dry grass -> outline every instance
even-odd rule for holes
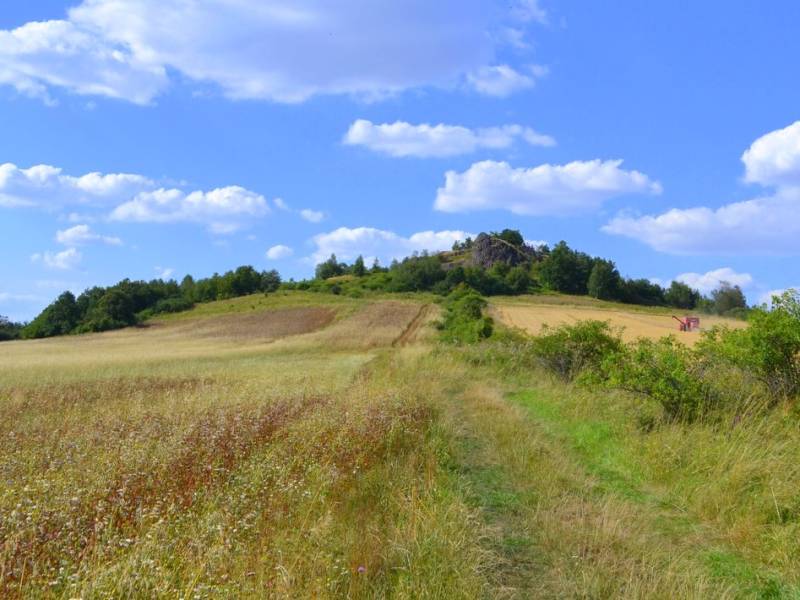
[[[144,328],[97,335],[0,345],[0,598],[535,598],[539,597],[626,598],[792,597],[798,583],[798,432],[791,406],[745,423],[673,425],[645,433],[637,429],[637,403],[623,395],[577,389],[546,381],[539,373],[500,373],[465,362],[466,349],[433,346],[434,307],[407,300],[362,300],[292,294],[224,302]]]
[[[421,305],[410,302],[333,302],[330,308],[310,304],[301,294],[296,308],[286,296],[278,306],[223,311],[218,318],[209,307],[196,318],[165,319],[158,326],[97,335],[0,345],[0,597],[286,597],[442,597],[445,591],[458,597],[475,597],[481,590],[471,513],[457,497],[442,494],[434,406],[390,347],[413,327]]]
[[[540,333],[543,326],[555,326],[574,323],[585,320],[609,321],[613,327],[623,328],[623,338],[628,342],[640,337],[655,339],[674,334],[681,342],[692,345],[700,338],[700,332],[679,332],[677,322],[669,315],[684,316],[684,311],[675,311],[667,314],[661,309],[651,312],[640,310],[630,310],[626,307],[603,302],[596,306],[590,303],[586,305],[554,304],[539,302],[525,303],[521,301],[509,302],[501,300],[492,302],[492,315],[505,324],[535,335]],[[716,325],[724,325],[734,328],[747,326],[743,321],[712,316],[701,315],[702,328],[707,329]]]

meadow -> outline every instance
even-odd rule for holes
[[[441,308],[424,295],[357,298],[305,292],[277,292],[200,305],[193,311],[160,317],[141,326],[107,333],[5,343],[0,353],[0,596],[43,598],[264,598],[530,598],[534,597],[715,598],[800,598],[800,521],[797,410],[791,401],[699,422],[662,422],[654,427],[641,426],[656,407],[626,392],[565,382],[515,358],[514,336],[502,330],[485,342],[464,345],[440,344],[434,326]]]

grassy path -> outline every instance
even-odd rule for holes
[[[451,402],[448,415],[458,438],[456,461],[469,501],[481,514],[488,531],[486,544],[499,559],[490,576],[494,597],[507,598],[553,597],[621,598],[797,598],[797,590],[747,563],[735,550],[726,546],[710,527],[696,521],[647,482],[627,449],[618,444],[612,425],[602,421],[580,421],[562,413],[558,407],[565,401],[546,386],[504,396],[499,386],[488,382],[468,384]]]

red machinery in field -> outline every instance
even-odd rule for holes
[[[700,319],[697,317],[692,317],[688,316],[683,319],[681,319],[673,315],[672,318],[679,322],[679,330],[683,332],[688,332],[695,331],[700,329]]]

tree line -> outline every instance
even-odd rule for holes
[[[364,291],[407,292],[427,291],[445,296],[463,284],[485,296],[549,292],[588,296],[598,299],[638,305],[671,307],[684,310],[695,310],[729,316],[744,316],[747,310],[747,301],[740,287],[723,282],[707,297],[683,282],[674,281],[666,288],[647,279],[622,277],[613,261],[575,250],[562,240],[551,249],[546,246],[527,247],[520,233],[512,229],[490,235],[524,251],[514,256],[523,258],[516,261],[498,260],[487,267],[472,261],[469,254],[476,246],[471,238],[455,244],[451,253],[412,255],[383,269],[377,261],[368,269],[360,255],[351,265],[339,261],[335,255],[316,266],[315,279],[283,284],[288,288],[358,295]]]
[[[110,287],[93,287],[76,296],[68,291],[64,292],[27,325],[18,326],[17,338],[40,338],[68,334],[106,331],[134,325],[158,314],[178,312],[190,309],[197,303],[206,302],[277,290],[281,283],[280,275],[275,270],[258,272],[252,266],[243,266],[220,275],[215,273],[212,277],[196,280],[187,275],[180,283],[172,280],[133,281],[126,279]]]
[[[18,324],[0,316],[0,341],[21,338],[40,338],[66,334],[105,331],[134,325],[154,315],[188,310],[196,304],[281,289],[292,289],[358,296],[372,292],[429,292],[445,296],[459,288],[469,288],[484,296],[550,292],[589,296],[599,299],[640,305],[663,306],[743,317],[748,306],[741,288],[724,283],[707,298],[682,282],[672,282],[667,289],[646,279],[631,279],[622,277],[613,261],[574,250],[562,241],[552,248],[528,246],[519,231],[506,229],[455,243],[451,252],[414,254],[384,267],[376,260],[368,267],[361,255],[351,264],[339,261],[335,255],[317,265],[313,279],[282,282],[278,271],[258,271],[251,266],[243,266],[220,275],[196,280],[187,275],[180,283],[172,280],[133,281],[126,279],[110,287],[92,287],[77,296],[67,290],[28,324]]]

